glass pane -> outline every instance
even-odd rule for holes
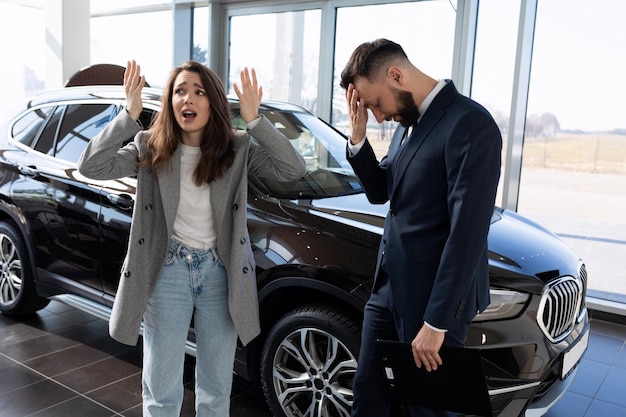
[[[109,11],[128,9],[130,7],[148,6],[157,5],[162,5],[164,2],[161,0],[133,0],[130,2],[127,0],[90,0],[90,9],[92,13],[104,12]]]
[[[526,124],[518,211],[535,219],[562,237],[586,262],[589,275],[588,286],[592,295],[598,291],[608,292],[602,296],[612,297],[618,294],[626,301],[626,270],[623,256],[626,250],[626,103],[623,98],[626,94],[626,55],[624,51],[626,32],[622,17],[626,15],[626,3],[621,0],[576,1],[568,0],[553,0],[538,3],[527,120]]]
[[[56,147],[55,157],[68,161],[76,162],[89,141],[94,137],[112,120],[116,106],[111,104],[98,104],[86,105],[72,105],[68,106],[62,122]]]
[[[345,149],[345,139],[341,134],[317,117],[297,109],[280,111],[272,108],[260,111],[271,123],[289,139],[292,145],[302,156],[306,163],[307,173],[303,178],[292,182],[280,182],[272,179],[256,177],[252,179],[253,184],[265,193],[274,197],[291,199],[332,197],[358,193],[363,191],[358,180],[346,158]],[[238,129],[246,129],[246,123],[241,119],[236,106],[233,110],[233,125]]]
[[[154,12],[114,16],[96,17],[91,19],[91,64],[113,64],[126,66],[128,60],[134,59],[139,63],[149,85],[153,87],[160,87],[164,85],[172,68],[172,47],[173,20],[171,11]],[[139,29],[137,33],[127,30],[129,28]],[[113,31],[112,28],[121,28]]]
[[[28,112],[17,121],[16,121],[12,128],[11,135],[13,139],[27,146],[32,146],[34,140],[42,125],[54,107],[44,107]]]
[[[255,68],[258,79],[263,88],[264,99],[272,99],[295,103],[315,113],[316,106],[318,78],[320,26],[321,14],[320,10],[308,10],[304,11],[240,16],[233,16],[230,20],[229,81],[228,83],[229,94],[234,94],[231,85],[235,82],[239,83],[239,74],[244,67]],[[259,35],[259,28],[263,28],[262,33],[263,40],[261,44],[255,40]]]
[[[54,151],[54,143],[60,119],[64,109],[64,106],[58,106],[50,118],[47,124],[44,128],[42,132],[35,145],[34,149],[40,152],[48,155],[53,157]]]
[[[386,38],[398,43],[402,46],[412,63],[424,72],[437,79],[450,78],[452,65],[456,12],[450,1],[426,1],[418,2],[339,8],[337,12],[335,64],[333,86],[332,125],[347,134],[349,125],[347,115],[344,90],[339,86],[340,75],[352,52],[359,44],[379,38]],[[386,122],[379,126],[374,117],[370,114],[368,129],[368,137],[379,158],[386,154],[390,139],[395,129],[395,122]],[[393,16],[393,19],[381,19],[381,16]]]
[[[193,9],[193,44],[192,59],[204,64],[208,66],[208,56],[207,56],[209,36],[208,7],[197,7]]]
[[[16,110],[25,99],[45,90],[46,66],[46,27],[44,9],[1,2],[0,7],[0,33],[1,45],[0,49],[2,56],[0,60],[0,86],[4,99],[0,100],[0,115]]]
[[[511,99],[515,66],[518,27],[520,4],[519,0],[503,2],[499,0],[481,0],[479,6],[471,97],[485,107],[493,116],[501,131],[503,138],[502,162],[501,179],[504,175],[506,156],[508,130],[510,117]],[[502,193],[503,181],[500,180],[496,204],[500,204],[502,200]]]

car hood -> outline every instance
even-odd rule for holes
[[[488,243],[490,254],[490,261],[496,263],[502,268],[538,278],[544,282],[564,275],[578,276],[579,270],[575,269],[579,264],[580,258],[556,235],[530,219],[508,210],[496,208],[493,216],[488,238]]]
[[[570,269],[580,260],[569,247],[556,235],[533,221],[514,212],[496,207],[493,214],[488,239],[490,264],[513,274],[537,278],[544,282],[563,275],[577,275],[578,271]],[[305,203],[310,213],[335,221],[382,235],[385,217],[388,211],[389,204],[376,205],[369,203],[365,194],[311,200]]]

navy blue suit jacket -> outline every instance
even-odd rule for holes
[[[393,137],[387,155],[379,163],[368,140],[356,155],[348,158],[363,186],[370,202],[375,203],[391,202],[378,255],[378,266],[382,261],[390,281],[395,311],[405,320],[415,323],[418,330],[424,320],[437,328],[464,332],[472,318],[489,305],[489,287],[487,238],[500,172],[502,139],[499,129],[488,111],[477,103],[459,93],[452,82],[448,81],[447,85],[439,92],[400,150],[400,144],[405,128],[399,127]]]

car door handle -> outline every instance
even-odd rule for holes
[[[134,202],[131,196],[127,194],[122,194],[118,195],[112,194],[108,194],[107,197],[110,202],[114,204],[119,208],[123,210],[130,210],[133,208]]]
[[[18,170],[24,175],[33,178],[39,176],[39,171],[36,166],[18,166]]]

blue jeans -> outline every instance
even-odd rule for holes
[[[228,309],[228,288],[226,271],[215,250],[201,250],[189,248],[172,240],[166,257],[144,315],[144,332],[143,343],[144,349],[142,387],[144,417],[179,417],[183,399],[183,375],[187,334],[193,315],[197,349],[195,380],[196,416],[201,417],[225,417],[229,415],[233,368],[237,334]]]

